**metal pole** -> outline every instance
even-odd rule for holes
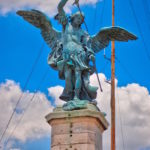
[[[115,43],[116,42],[112,41],[111,54],[111,150],[115,150],[116,145],[115,138]],[[116,1],[112,0],[112,26],[116,25],[115,24],[114,18],[115,16],[115,2]]]

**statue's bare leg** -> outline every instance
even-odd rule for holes
[[[75,70],[75,89],[74,93],[75,91],[74,99],[79,99],[79,97],[81,89],[82,82],[81,75],[81,71],[79,70]]]
[[[72,91],[73,89],[72,76],[72,69],[68,66],[66,66],[65,69],[65,78],[66,90],[68,91]]]
[[[72,70],[67,64],[64,69],[65,81],[65,87],[62,94],[61,93],[60,99],[65,100],[63,101],[68,101],[72,99],[73,97],[73,87],[72,74]]]

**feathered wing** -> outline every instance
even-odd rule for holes
[[[108,46],[109,42],[112,41],[120,41],[127,42],[129,40],[135,40],[138,38],[135,35],[120,27],[109,27],[101,29],[99,33],[98,34],[91,37],[91,47],[93,50],[93,51],[97,53],[98,52],[102,49],[103,49]]]
[[[61,35],[61,32],[56,31],[52,26],[50,21],[47,16],[43,13],[37,10],[24,11],[20,10],[21,11],[17,11],[17,14],[21,16],[28,22],[34,26],[40,29],[41,31],[41,33],[45,41],[52,50],[54,50],[56,46],[57,45],[59,44]]]

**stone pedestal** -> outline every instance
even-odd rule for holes
[[[102,132],[108,128],[108,123],[105,118],[103,114],[93,105],[92,104],[88,104],[88,108],[86,109],[70,111],[63,111],[61,107],[58,107],[54,109],[54,111],[46,116],[47,122],[51,125],[52,129],[51,138],[51,150],[102,150]]]

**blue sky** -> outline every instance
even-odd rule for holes
[[[44,42],[40,34],[40,31],[25,21],[20,17],[15,14],[16,9],[11,9],[8,13],[4,14],[0,13],[0,39],[1,43],[0,54],[0,83],[4,83],[6,79],[12,80],[20,84],[21,90],[24,86],[33,65]],[[146,88],[150,91],[150,60],[146,52],[140,31],[128,0],[124,1],[120,0],[116,0],[115,5],[115,22],[116,26],[120,26],[124,28],[138,36],[138,40],[126,43],[122,43],[116,42],[116,55],[120,62],[116,61],[116,77],[118,81],[118,86],[120,87],[125,86],[131,83],[136,83]],[[47,64],[47,57],[50,49],[45,43],[44,48],[26,89],[33,93],[36,90],[39,83],[48,68],[48,73],[43,83],[39,90],[44,93],[50,100],[49,94],[47,89],[50,87],[53,87],[57,85],[64,86],[64,81],[59,80],[57,72],[51,69]],[[84,13],[86,18],[85,20],[89,30],[90,35],[96,34],[102,27],[111,26],[111,0],[104,0],[102,1],[95,4],[97,5],[82,5],[81,8]],[[150,1],[144,0],[148,5],[144,6],[142,0],[131,0],[140,26],[147,50],[150,56],[149,44],[150,40],[149,38],[150,30],[150,20],[147,18],[150,17]],[[99,73],[104,73],[107,79],[109,80],[111,75],[110,68],[110,63],[105,60],[103,55],[104,51],[102,51],[96,55],[96,60],[97,68]],[[44,138],[38,141],[30,142],[26,142],[26,145],[21,144],[17,144],[14,146],[21,145],[21,149],[25,150],[36,149],[36,150],[49,149],[49,138]],[[61,29],[57,22],[51,18],[53,24],[56,29]],[[109,46],[106,50],[107,57],[110,57],[111,47]],[[0,4],[0,12],[2,12],[1,9],[6,6]],[[73,7],[72,12],[78,11],[77,9]],[[149,150],[149,148],[141,150]],[[38,146],[36,148],[37,142]]]
[[[1,42],[0,61],[1,61],[0,66],[1,71],[0,82],[4,81],[6,78],[14,80],[20,82],[22,87],[24,84],[34,62],[38,54],[39,50],[43,43],[43,40],[40,34],[39,30],[27,23],[20,17],[15,14],[15,12],[13,12],[0,17]],[[132,13],[131,8],[128,1],[116,1],[116,11],[115,24],[125,28],[133,33],[138,36],[139,39],[137,41],[133,41],[126,43],[116,43],[116,55],[118,58],[135,80],[134,82],[117,61],[116,64],[116,76],[120,86],[128,84],[126,83],[136,82],[143,86],[145,86],[150,90],[149,80],[150,70],[148,69],[150,61],[147,56],[145,52],[142,40],[134,17]],[[86,22],[88,26],[89,32],[92,35],[98,32],[101,27],[111,26],[111,6],[109,1],[101,2],[96,5],[97,8],[89,6],[81,7],[86,16]],[[47,63],[47,56],[50,50],[46,44],[45,45],[41,57],[37,65],[34,73],[30,82],[29,89],[32,90],[36,89],[37,83],[48,66]],[[148,23],[149,21],[146,17],[145,12],[143,8],[142,1],[139,0],[134,3],[134,8],[138,17],[144,38],[148,49],[149,36],[150,28],[148,28]],[[49,72],[48,77],[45,84],[43,88],[45,87],[44,91],[49,85],[53,86],[57,84],[63,84],[63,81],[58,80],[56,72],[49,68]],[[97,56],[97,67],[100,73],[104,71],[101,69],[105,67],[106,61],[103,57],[103,50]],[[110,63],[105,70],[106,72],[106,76],[110,79]],[[106,50],[107,57],[110,57],[110,46]],[[54,23],[54,26],[59,29],[57,23]],[[56,76],[56,80],[53,80],[52,76]],[[102,10],[105,2],[104,10],[102,15]],[[95,10],[96,12],[96,21],[95,18]],[[92,21],[95,25],[95,26],[91,23]]]

